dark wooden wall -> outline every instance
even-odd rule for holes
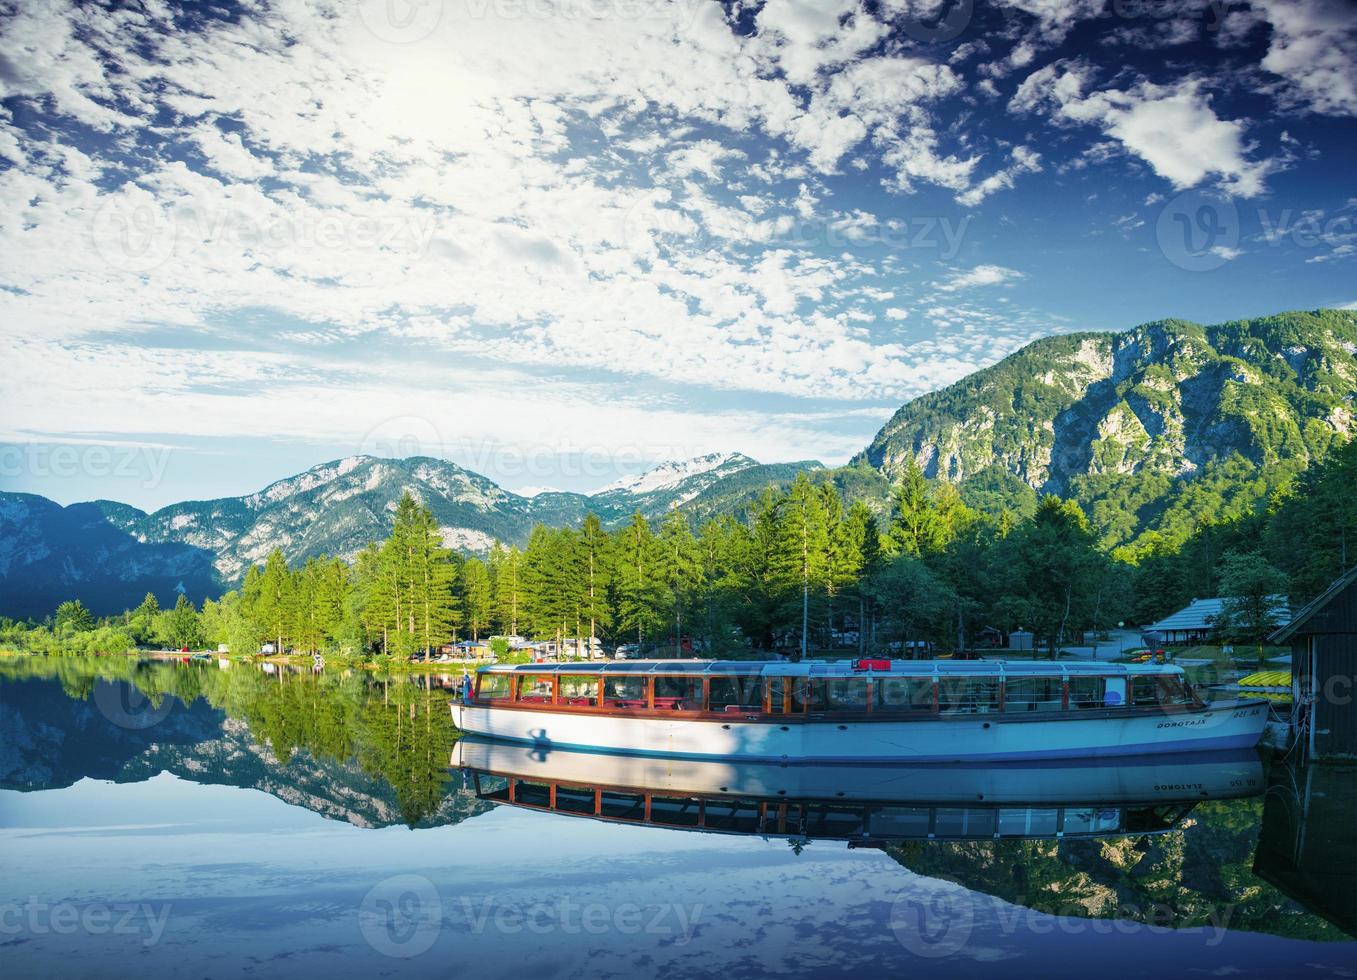
[[[1353,685],[1357,674],[1357,630],[1347,634],[1321,635],[1313,637],[1316,659],[1316,700],[1313,719],[1315,727],[1315,757],[1357,757],[1357,688]]]

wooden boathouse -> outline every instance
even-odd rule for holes
[[[1301,741],[1309,758],[1357,758],[1357,688],[1353,685],[1357,670],[1357,566],[1339,577],[1326,591],[1298,611],[1288,624],[1272,633],[1269,642],[1292,647],[1293,734]]]

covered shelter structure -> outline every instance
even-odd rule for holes
[[[1322,594],[1300,609],[1287,624],[1270,635],[1269,642],[1292,647],[1293,730],[1311,758],[1357,758],[1357,707],[1354,703],[1354,677],[1357,673],[1357,566],[1340,576]]]

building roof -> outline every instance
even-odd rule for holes
[[[1186,607],[1145,628],[1146,632],[1195,632],[1213,630],[1222,618],[1226,597],[1195,599]],[[1290,617],[1289,605],[1285,596],[1271,596],[1274,603],[1271,618],[1275,624],[1285,623]]]
[[[1335,580],[1325,591],[1304,606],[1283,626],[1268,637],[1269,643],[1280,644],[1288,643],[1298,632],[1305,633],[1305,627],[1315,615],[1323,610],[1349,586],[1357,581],[1357,566],[1354,566]]]
[[[1121,664],[1098,661],[891,661],[889,670],[855,670],[851,661],[803,661],[798,663],[779,661],[724,661],[675,659],[671,660],[527,664],[497,664],[481,667],[479,672],[542,674],[564,674],[645,675],[650,674],[727,675],[785,677],[794,676],[862,677],[887,674],[894,676],[1001,676],[1007,674],[1031,676],[1181,674],[1183,668],[1164,664]]]

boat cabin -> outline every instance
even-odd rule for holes
[[[813,716],[898,717],[969,715],[991,713],[1035,717],[1051,712],[1183,708],[1202,705],[1176,666],[1156,664],[958,662],[941,666],[935,663],[881,660],[787,663],[678,660],[610,663],[602,665],[562,664],[495,665],[478,671],[473,703],[495,707],[604,713],[797,718]]]
[[[682,830],[810,839],[846,840],[859,843],[910,840],[966,840],[1051,839],[1164,833],[1178,826],[1198,801],[1110,805],[1097,802],[1064,805],[1024,806],[987,804],[951,805],[753,798],[734,798],[728,795],[700,795],[525,777],[477,770],[471,773],[477,798],[495,803],[619,823],[631,823]]]

